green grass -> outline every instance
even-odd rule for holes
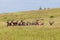
[[[58,8],[54,9],[44,10],[37,10],[33,11],[35,10],[23,12],[14,12],[7,14],[9,13],[4,14],[0,14],[0,21],[12,20],[12,19],[17,20],[26,19],[24,20],[35,19],[46,18],[46,19],[50,17],[50,16],[54,16],[56,18],[60,18],[60,8]],[[3,20],[1,20],[1,19],[2,19]]]
[[[60,8],[57,8],[55,9],[41,10],[37,10],[33,11],[35,10],[23,12],[15,12],[3,14],[0,14],[0,40],[60,40]],[[45,24],[41,26],[11,26],[7,27],[6,25],[6,21],[9,20],[14,20],[12,19],[16,20],[19,20],[24,19],[25,20],[32,21],[33,19],[33,21],[37,19],[39,19],[40,21],[41,18],[44,19],[43,21]],[[51,20],[55,21],[54,25],[50,26],[48,22],[50,20]],[[54,16],[54,18],[50,18],[50,16]]]
[[[10,27],[6,28],[0,29],[0,40],[60,40],[60,29],[59,28],[55,29],[42,28],[34,27]]]

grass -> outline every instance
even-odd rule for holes
[[[9,13],[4,14],[0,14],[0,40],[60,40],[60,8],[58,8],[56,9],[41,10],[37,10],[33,11],[35,10],[23,12],[15,12],[11,13],[7,14]],[[29,21],[33,20],[33,21],[37,19],[41,19],[41,18],[45,20],[43,20],[44,24],[45,25],[39,26],[11,26],[7,27],[6,24],[6,20],[13,20],[11,19],[19,20],[23,19]],[[50,20],[51,20],[55,21],[54,25],[50,26],[48,22]],[[50,16],[54,16],[54,18],[50,18]]]
[[[54,9],[44,10],[37,10],[33,11],[35,10],[31,11],[21,12],[15,12],[11,13],[7,14],[9,13],[4,14],[0,14],[0,21],[12,20],[12,19],[17,20],[25,19],[23,20],[35,19],[45,18],[49,18],[50,16],[54,16],[56,18],[60,18],[60,14],[59,16],[60,12],[60,8],[56,8],[58,9]],[[2,19],[3,20],[1,20],[1,19]]]
[[[7,27],[9,28],[0,29],[0,40],[60,40],[60,29],[59,28],[55,29],[42,28],[34,27]]]
[[[50,26],[49,23],[47,26],[47,24],[40,26],[9,26],[8,28],[4,22],[0,22],[0,40],[60,40],[60,29],[59,25],[54,25]]]

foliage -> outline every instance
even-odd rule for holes
[[[54,18],[54,16],[50,16],[50,18]]]

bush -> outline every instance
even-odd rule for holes
[[[54,18],[54,16],[50,16],[50,18]]]
[[[7,17],[4,17],[4,19],[7,19]]]

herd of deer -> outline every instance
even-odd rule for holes
[[[39,20],[37,20],[34,22],[27,22],[29,21],[25,22],[23,20],[17,21],[12,20],[8,20],[7,22],[7,26],[26,26],[37,25],[44,25],[44,23],[42,21],[40,24]],[[54,21],[49,21],[49,24],[52,25],[53,25]]]

